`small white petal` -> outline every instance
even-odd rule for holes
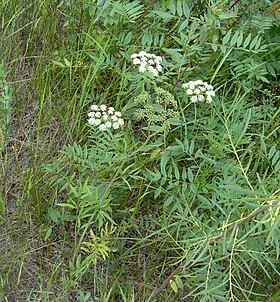
[[[194,90],[195,95],[196,94],[200,94],[201,92],[201,90],[197,88],[195,89]]]
[[[103,121],[107,121],[108,117],[108,116],[109,115],[105,114],[101,117],[105,120]]]
[[[120,117],[122,116],[121,112],[117,111],[115,112],[115,116]]]
[[[153,69],[152,73],[153,73],[154,76],[158,76],[158,70],[157,69]]]
[[[95,123],[93,123],[97,126],[101,124],[101,120],[99,119],[95,119]]]
[[[91,108],[91,110],[98,111],[99,110],[99,106],[97,105],[92,105]]]
[[[144,51],[140,51],[138,55],[138,56],[142,57],[147,56],[147,53]]]
[[[150,64],[155,64],[155,61],[151,59],[147,62]]]
[[[89,112],[88,115],[88,117],[93,118],[95,116],[95,112]]]
[[[99,130],[103,131],[107,130],[106,126],[103,124],[102,123],[99,127]]]
[[[187,89],[186,92],[187,95],[193,95],[193,93],[194,93],[192,89]]]
[[[112,124],[111,122],[107,121],[105,124],[105,125],[107,129],[111,128]]]
[[[159,72],[163,71],[162,70],[162,66],[161,65],[157,65],[156,67]]]
[[[208,91],[206,91],[206,95],[209,96],[215,96],[215,92],[212,90]]]
[[[195,95],[191,97],[191,102],[197,102],[198,101],[198,97]]]
[[[139,58],[135,58],[133,61],[133,64],[136,65],[141,64],[141,62]]]
[[[118,117],[115,115],[114,114],[111,118],[113,122],[114,120],[114,122],[118,120]]]
[[[124,120],[120,118],[119,120],[118,118],[118,122],[120,126],[123,126],[124,124]]]
[[[102,104],[101,106],[100,104],[100,109],[101,111],[105,111],[107,107],[106,105]]]
[[[113,124],[113,128],[116,129],[118,129],[120,126],[118,122],[114,122]]]
[[[101,112],[95,112],[95,117],[100,118],[101,116]]]
[[[89,124],[91,125],[95,125],[95,119],[94,118],[90,118],[88,121]]]
[[[205,98],[203,95],[199,95],[198,97],[198,101],[202,102]]]
[[[162,57],[161,56],[157,56],[156,59],[160,62],[162,62]]]
[[[142,73],[146,71],[145,65],[140,65],[139,69],[139,73],[140,72]]]

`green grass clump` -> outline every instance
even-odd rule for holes
[[[0,3],[1,20],[0,39],[0,152],[1,156],[0,227],[0,301],[122,301],[126,302],[201,301],[276,301],[280,298],[279,235],[280,188],[279,99],[279,4],[268,1],[124,1],[107,0],[89,1],[53,1],[7,0]]]

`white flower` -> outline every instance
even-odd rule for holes
[[[154,61],[158,66],[161,62],[158,58],[155,58]]]
[[[161,65],[157,65],[156,67],[159,72],[163,71],[162,70],[162,66]]]
[[[88,121],[89,124],[91,125],[95,125],[95,119],[94,118],[90,118]]]
[[[89,117],[88,121],[89,125],[96,126],[98,126],[99,131],[104,131],[109,129],[113,127],[115,129],[121,128],[119,127],[123,125],[124,125],[124,120],[120,117],[122,117],[122,115],[120,111],[115,111],[114,107],[108,107],[104,104],[101,105],[96,107],[92,105],[91,108],[98,108],[98,110],[93,112],[88,113],[88,117]],[[101,111],[99,111],[100,108]]]
[[[157,56],[156,59],[160,62],[162,62],[162,57],[161,56]]]
[[[105,111],[107,107],[106,105],[102,104],[100,107],[101,112],[102,111]]]
[[[195,95],[194,94],[191,98],[191,102],[197,102],[198,101],[198,97]]]
[[[190,96],[191,103],[192,102],[197,102],[197,101],[201,102],[205,100],[208,102],[212,102],[212,97],[216,96],[213,86],[208,84],[207,82],[203,82],[202,80],[197,80],[195,81],[190,81],[187,83],[182,84],[182,88],[186,89],[186,94]]]
[[[209,96],[215,96],[215,92],[212,90],[210,91],[206,91],[206,95]]]
[[[138,55],[138,56],[143,57],[147,55],[148,54],[144,51],[140,51]]]
[[[141,64],[141,62],[139,58],[135,58],[133,61],[133,64],[136,65]]]
[[[156,56],[155,55],[150,53],[146,53],[146,57],[151,58],[156,58]]]
[[[115,115],[114,114],[111,118],[113,122],[114,120],[114,122],[118,120],[118,117]]]
[[[139,67],[139,72],[141,73],[145,73],[143,72],[147,71],[151,72],[154,76],[158,76],[159,72],[161,72],[163,68],[162,67],[160,64],[162,61],[162,57],[158,56],[154,55],[156,54],[146,53],[145,51],[141,51],[137,54],[130,55],[133,60],[133,64],[137,65],[141,65]],[[153,66],[156,65],[156,68]]]
[[[119,120],[118,118],[118,122],[120,126],[123,126],[124,124],[124,120],[120,118]]]
[[[103,124],[102,123],[99,127],[99,130],[103,131],[107,130],[106,126]]]
[[[95,119],[95,125],[97,126],[101,124],[101,120],[99,119]]]
[[[153,67],[154,66],[149,66],[148,69],[149,72],[153,73],[154,76],[157,76],[158,74],[158,70]]]
[[[213,86],[212,85],[208,85],[206,82],[206,86],[205,84],[207,90],[213,90]]]
[[[139,68],[139,72],[142,73],[146,71],[145,65],[141,65]]]
[[[99,106],[97,105],[92,105],[91,108],[91,110],[98,111],[99,110]]]
[[[111,122],[107,121],[105,124],[105,125],[107,129],[111,128],[112,124]]]
[[[152,73],[153,73],[154,76],[158,76],[158,70],[157,69],[153,69]]]
[[[116,129],[118,129],[120,126],[118,122],[114,122],[113,124],[113,128]]]
[[[199,95],[198,97],[198,101],[202,102],[205,98],[203,95]]]

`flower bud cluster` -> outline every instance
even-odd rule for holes
[[[172,107],[175,109],[177,109],[178,106],[176,101],[173,95],[169,92],[161,88],[157,87],[156,86],[155,91],[157,95],[155,101],[155,103],[164,105],[164,107]]]
[[[190,98],[191,102],[195,103],[196,102],[201,102],[205,100],[209,103],[212,102],[212,97],[216,96],[215,95],[215,91],[213,90],[213,86],[208,84],[207,82],[203,82],[202,80],[197,80],[195,81],[191,81],[182,85],[183,88],[186,89],[186,94],[191,97]]]
[[[121,118],[122,116],[121,112],[117,111],[112,107],[108,107],[104,104],[99,106],[97,105],[92,105],[91,108],[92,112],[89,112],[88,115],[89,119],[88,120],[89,125],[97,126],[101,131],[105,131],[111,128],[116,129],[117,129],[124,125],[124,120]]]
[[[159,72],[161,72],[163,68],[162,67],[161,63],[162,61],[162,57],[160,56],[156,56],[155,54],[147,53],[144,51],[140,51],[137,55],[137,53],[131,55],[131,57],[133,60],[133,64],[135,65],[139,65],[139,72],[142,73],[146,72],[146,71],[151,73],[155,76],[158,76]]]

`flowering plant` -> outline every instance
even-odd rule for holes
[[[216,96],[215,95],[215,91],[213,90],[213,86],[208,84],[207,82],[203,82],[202,80],[197,80],[195,81],[190,81],[187,83],[185,83],[181,86],[186,90],[186,94],[191,97],[190,98],[191,102],[195,103],[197,102],[201,102],[205,100],[209,103],[212,102],[212,97]]]
[[[124,125],[124,119],[123,121],[121,112],[117,111],[112,107],[108,107],[104,104],[103,104],[99,106],[95,104],[90,107],[92,111],[88,113],[88,117],[89,117],[88,121],[89,125],[97,126],[99,130],[104,131],[105,131],[111,128],[116,129],[117,129]]]
[[[137,53],[132,54],[131,57],[133,60],[133,64],[136,65],[140,65],[139,68],[139,72],[142,73],[146,72],[146,71],[151,73],[155,76],[158,76],[159,74],[162,70],[163,69],[161,64],[162,60],[162,57],[154,54],[148,53],[144,51],[140,51],[137,55]]]

